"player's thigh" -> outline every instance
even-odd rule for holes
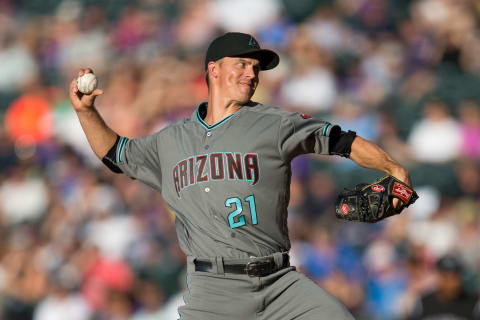
[[[230,278],[223,276],[205,273],[196,272],[187,276],[187,282],[188,288],[184,297],[185,305],[179,308],[180,319],[185,320],[221,320],[225,319],[240,320],[251,319],[254,314],[257,303],[254,288],[250,279],[244,279],[237,277]]]
[[[290,271],[273,283],[269,288],[270,292],[268,293],[267,306],[262,316],[262,319],[277,320],[329,320],[333,319],[338,320],[350,320],[355,319],[351,314],[339,300],[331,295],[308,278],[302,274],[296,271]]]

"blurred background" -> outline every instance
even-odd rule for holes
[[[377,224],[346,223],[335,219],[333,204],[339,190],[380,177],[380,173],[359,168],[350,161],[333,157],[303,156],[294,160],[289,221],[293,263],[313,280],[344,302],[357,319],[423,319],[436,310],[463,319],[476,319],[480,269],[480,1],[469,0],[153,0],[0,0],[0,320],[122,320],[177,319],[176,308],[181,303],[185,280],[185,258],[177,244],[173,217],[155,191],[122,175],[113,174],[93,155],[67,98],[68,85],[80,67],[92,67],[105,94],[95,103],[108,124],[120,135],[137,138],[154,132],[180,118],[188,117],[197,104],[206,99],[203,64],[205,49],[213,38],[229,30],[253,33],[262,46],[279,52],[281,64],[274,71],[263,72],[254,100],[328,120],[379,144],[410,171],[420,199],[404,213]]]

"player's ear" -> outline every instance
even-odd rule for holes
[[[207,66],[208,72],[208,73],[211,77],[216,78],[218,77],[218,69],[219,65],[215,62],[214,61],[210,61]]]

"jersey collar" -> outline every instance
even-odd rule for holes
[[[220,121],[211,125],[209,125],[203,120],[205,117],[207,113],[207,107],[208,103],[209,102],[205,101],[200,103],[192,115],[192,118],[196,119],[205,129],[210,130],[211,130],[225,123],[230,119],[239,113],[243,108],[244,107],[241,108],[236,112],[226,117]]]

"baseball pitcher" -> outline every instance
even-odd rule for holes
[[[287,225],[287,212],[291,173],[290,161],[298,155],[310,153],[348,157],[360,166],[377,170],[392,176],[410,191],[411,183],[408,172],[375,144],[359,137],[353,131],[343,131],[339,126],[301,114],[289,112],[250,100],[259,84],[259,72],[278,66],[279,57],[275,52],[261,48],[253,35],[231,32],[216,38],[208,48],[205,61],[206,80],[209,88],[207,101],[200,103],[190,118],[181,120],[148,137],[137,139],[119,136],[106,125],[94,106],[94,99],[104,91],[97,89],[89,94],[80,94],[74,78],[70,87],[70,99],[93,151],[114,172],[125,174],[146,184],[159,191],[168,205],[176,214],[176,231],[182,249],[187,256],[187,291],[185,295],[185,305],[178,310],[182,320],[253,319],[283,320],[294,319],[354,319],[341,303],[290,265],[288,252],[290,248]],[[385,206],[383,217],[396,213],[412,201],[386,195],[391,206]],[[357,203],[345,201],[340,204],[349,218]],[[78,71],[79,76],[93,71],[86,69]],[[362,221],[370,221],[362,215]]]

